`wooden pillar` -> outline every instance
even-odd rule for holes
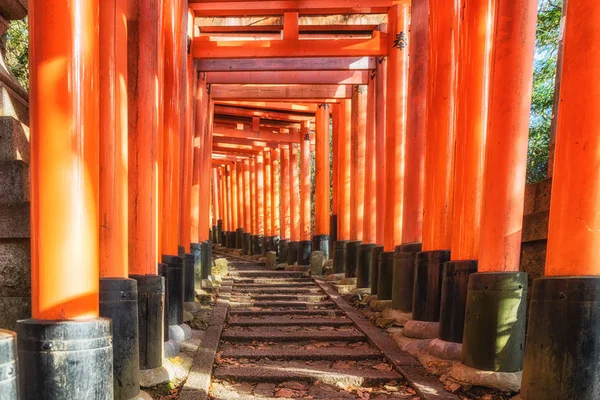
[[[529,320],[521,394],[525,400],[563,398],[591,399],[597,396],[598,380],[595,366],[599,365],[598,344],[598,296],[600,284],[598,259],[600,246],[600,216],[598,212],[598,200],[600,192],[600,173],[598,166],[600,147],[598,106],[600,102],[600,85],[596,77],[600,51],[594,44],[600,37],[598,22],[600,15],[600,3],[588,0],[567,0],[564,33],[564,48],[557,125],[545,277],[534,281],[531,308]]]
[[[277,148],[271,150],[271,200],[272,204],[271,211],[272,236],[276,237],[280,237],[280,198],[278,184],[279,183],[278,178],[278,170],[280,162],[280,150]]]
[[[257,206],[257,228],[256,235],[265,235],[265,185],[264,164],[265,162],[263,153],[262,152],[257,155],[256,160],[256,195],[255,195]]]
[[[339,182],[337,191],[339,200],[338,229],[338,240],[350,240],[350,222],[351,210],[350,206],[351,180],[350,172],[351,168],[351,101],[346,99],[340,100],[339,111],[339,115],[337,119],[339,126],[338,133],[339,137],[338,142],[339,144],[338,161],[337,165],[339,166],[338,183]]]
[[[221,220],[220,208],[220,204],[221,200],[219,197],[219,193],[218,189],[219,185],[218,181],[217,168],[212,168],[212,182],[213,204],[213,218],[212,223],[213,227],[217,226],[219,218]]]
[[[375,168],[376,192],[376,244],[380,246],[384,244],[385,209],[386,183],[386,169],[385,150],[386,133],[387,87],[387,57],[382,57],[378,62],[376,69],[375,78],[375,144],[376,164]]]
[[[241,161],[236,164],[237,170],[237,176],[238,208],[238,227],[244,229],[245,229],[245,214],[244,216],[245,209],[245,203],[244,182],[244,178],[243,161]]]
[[[525,0],[496,0],[495,5],[492,44],[488,132],[487,131],[482,212],[478,272],[470,276],[464,327],[462,363],[472,368],[503,372],[514,372],[522,369],[525,334],[527,276],[519,270],[525,183],[536,25],[537,3]]]
[[[98,54],[98,1],[80,1],[68,2],[50,1],[30,3],[29,13],[31,32],[30,64],[31,138],[31,247],[32,318],[42,320],[96,319],[99,314],[99,165]]]
[[[252,219],[251,208],[251,198],[250,189],[251,185],[250,176],[250,160],[246,159],[243,163],[243,182],[244,204],[244,233],[250,233],[253,231],[251,219]]]
[[[425,140],[427,128],[427,98],[429,58],[429,1],[413,0],[411,8],[410,35],[409,45],[410,63],[408,70],[406,138],[404,142],[405,150],[405,159],[402,212],[403,227],[401,241],[403,243],[418,243],[422,242],[425,174]]]
[[[299,157],[297,144],[292,144],[290,151],[290,195],[290,242],[298,242],[300,240],[300,219],[299,196]]]
[[[329,227],[330,205],[330,150],[329,146],[330,108],[328,104],[320,104],[317,109],[316,116],[316,127],[315,166],[315,219],[314,236],[329,235],[330,231]]]
[[[203,193],[208,193],[209,189],[211,163],[213,143],[213,130],[214,108],[214,101],[207,94],[207,116],[203,122],[206,126],[206,131],[205,133],[207,144],[205,148],[204,162],[202,170],[202,181],[204,182]],[[203,218],[204,224],[200,226],[199,238],[202,243],[209,240],[210,208],[209,196],[201,196],[200,211],[204,213]]]
[[[281,161],[282,159],[280,172],[281,180],[281,232],[281,239],[290,239],[290,166],[290,146],[286,146],[281,149],[282,156]]]
[[[377,208],[378,200],[376,194],[377,189],[376,174],[375,170],[378,160],[376,151],[376,131],[375,122],[376,116],[375,83],[372,78],[367,87],[367,101],[365,138],[364,142],[365,150],[364,187],[364,195],[363,206],[365,211],[363,213],[363,244],[376,244],[377,222]]]
[[[180,159],[180,145],[182,129],[180,111],[183,107],[181,88],[181,66],[182,54],[181,31],[182,27],[181,14],[181,2],[174,0],[165,0],[163,9],[164,21],[164,105],[163,116],[164,120],[162,176],[163,182],[163,198],[161,214],[161,251],[163,255],[178,255],[179,233]]]
[[[133,4],[135,20],[128,24],[128,160],[128,171],[129,273],[138,275],[157,274],[158,244],[158,204],[160,191],[158,187],[159,133],[157,121],[163,120],[155,100],[159,95],[159,84],[152,78],[159,74],[159,48],[160,28],[159,19],[160,11],[158,5],[142,1]]]
[[[339,178],[339,112],[340,105],[336,103],[331,106],[332,132],[332,184],[333,188],[332,197],[332,215],[339,216],[339,192],[338,188],[340,183]],[[335,228],[337,229],[337,224]]]
[[[405,163],[403,147],[406,130],[406,96],[408,57],[407,41],[408,37],[408,6],[399,4],[392,7],[388,13],[388,36],[397,39],[388,42],[387,88],[386,151],[385,155],[386,165],[386,182],[384,238],[384,251],[389,252],[394,251],[395,246],[401,243],[402,229],[404,180],[403,176]]]
[[[251,183],[250,187],[251,205],[251,231],[254,235],[258,235],[258,229],[257,206],[257,194],[256,188],[257,176],[256,165],[257,157],[250,158],[250,177]]]
[[[272,166],[271,161],[271,150],[265,147],[264,153],[264,197],[264,212],[265,236],[272,236],[272,204],[271,197],[272,193],[271,188],[271,170]]]
[[[99,12],[100,24],[99,34],[100,38],[100,58],[99,79],[99,130],[102,134],[99,139],[100,171],[99,192],[100,196],[99,205],[100,218],[99,245],[99,257],[100,277],[128,278],[128,142],[127,84],[127,24],[126,15],[127,9],[124,1],[115,1],[108,3],[101,3]]]
[[[352,95],[351,134],[350,141],[351,145],[350,180],[350,239],[354,241],[362,241],[363,237],[364,199],[366,134],[367,126],[367,86],[354,86]]]
[[[226,208],[227,224],[226,231],[230,232],[234,231],[233,208],[233,204],[232,179],[231,164],[225,165],[225,174],[226,196]]]
[[[490,1],[468,3],[463,9],[464,17],[459,33],[460,59],[458,73],[458,87],[456,129],[454,203],[452,231],[451,260],[476,260],[479,255],[479,245],[486,133],[487,129],[487,118],[490,52],[490,41],[491,33],[489,28]]]
[[[234,231],[240,226],[239,215],[239,208],[238,185],[238,173],[237,162],[232,164],[231,169],[231,185],[232,201],[231,205],[232,209],[232,226],[231,230]]]
[[[310,127],[304,124],[301,131],[302,138],[301,147],[300,185],[300,240],[305,241],[309,241],[311,238],[311,201],[310,196],[311,192],[310,169]]]
[[[225,224],[226,218],[225,206],[226,202],[226,198],[224,194],[224,189],[225,183],[223,171],[223,167],[219,167],[217,170],[218,174],[218,179],[217,179],[219,194],[219,215],[224,225]],[[223,225],[223,230],[225,230],[224,227]]]
[[[458,41],[458,24],[459,18],[458,1],[432,0],[430,4],[429,46],[430,51],[429,64],[429,79],[437,84],[428,86],[427,105],[428,112],[427,131],[427,141],[425,153],[425,179],[422,251],[448,250],[451,248],[454,172],[455,119],[457,91]]]

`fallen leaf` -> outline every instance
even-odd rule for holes
[[[392,366],[389,364],[385,363],[381,363],[379,364],[373,365],[372,368],[382,371],[390,371],[392,370]]]

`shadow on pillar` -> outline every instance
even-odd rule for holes
[[[140,370],[149,370],[161,367],[163,358],[163,336],[168,333],[168,328],[164,334],[165,323],[164,312],[165,292],[166,288],[164,277],[157,275],[130,275],[130,278],[137,280],[138,300],[139,358],[139,364]]]
[[[413,304],[414,274],[417,255],[421,252],[422,248],[421,243],[408,243],[402,245],[396,246],[395,250],[394,259],[392,293],[392,308],[398,310],[409,313],[412,312]]]
[[[7,400],[19,400],[18,385],[17,352],[17,340],[15,332],[0,329],[0,369],[1,373],[0,384],[0,399]]]
[[[298,256],[299,242],[295,241],[294,242],[290,241],[288,246],[288,250],[287,261],[288,265],[292,265],[298,261]]]
[[[357,279],[357,288],[370,288],[371,284],[372,256],[373,249],[377,246],[374,244],[360,244],[358,251],[358,256],[357,271],[356,275]]]
[[[312,243],[309,239],[305,241],[301,241],[298,243],[297,260],[297,264],[300,265],[310,265],[310,257],[312,250]]]
[[[370,282],[371,295],[377,295],[378,290],[379,274],[379,261],[381,253],[385,250],[383,246],[377,246],[372,249],[371,255],[371,277],[370,275],[371,284]]]
[[[333,251],[334,244],[337,240],[337,215],[334,214],[330,216],[330,229],[329,250],[329,255],[333,255]]]
[[[19,394],[21,400],[34,400],[47,398],[56,399],[84,399],[113,400],[113,361],[112,328],[111,320],[106,318],[98,318],[87,320],[50,321],[30,319],[17,321],[17,337],[19,381]]]
[[[345,275],[346,278],[356,278],[356,272],[358,264],[358,257],[359,247],[362,242],[360,241],[350,241],[346,243],[346,252]]]
[[[218,237],[218,227],[217,225],[213,225],[212,228],[210,238],[214,243],[217,243]]]
[[[223,237],[223,222],[220,218],[217,222],[216,237],[215,243],[223,245],[222,239]]]
[[[344,273],[345,271],[346,262],[347,240],[339,240],[333,243],[333,273],[337,274],[340,273]]]
[[[439,250],[418,253],[415,269],[413,295],[413,320],[419,321],[434,322],[438,323],[440,319],[441,294],[444,263],[450,260],[450,251]]]
[[[527,274],[523,272],[490,272],[471,274],[469,278],[466,307],[463,341],[462,363],[470,367],[480,370],[502,372],[516,372],[521,370],[523,366],[526,314]],[[568,325],[565,320],[558,321],[559,314],[549,317],[558,324]],[[539,316],[531,314],[535,321],[539,322]],[[550,347],[554,348],[555,344],[547,343]],[[537,364],[535,368],[540,368],[541,364]],[[544,329],[551,327],[545,324]],[[562,353],[560,357],[564,360]]]
[[[521,393],[523,400],[548,399],[597,399],[600,395],[600,376],[597,369],[600,364],[600,289],[600,277],[593,276],[579,277],[546,277],[534,280],[529,316]]]
[[[312,251],[320,251],[324,253],[325,259],[329,259],[330,249],[330,236],[328,235],[314,235],[312,241]]]
[[[388,252],[382,251],[379,256],[378,267],[378,274],[377,297],[378,300],[392,300],[393,271],[394,258],[395,252]]]
[[[136,397],[140,392],[139,360],[138,309],[138,300],[137,281],[133,279],[103,278],[100,282],[100,294],[99,298],[100,316],[112,319],[113,355],[114,398],[118,400],[127,400]]]

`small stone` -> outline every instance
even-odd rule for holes
[[[266,257],[262,257],[262,256],[256,260],[260,263],[265,263],[266,261]]]
[[[275,384],[267,383],[258,383],[254,389],[253,394],[255,395],[267,397],[271,397],[274,395],[275,389]]]

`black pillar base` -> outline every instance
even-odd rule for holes
[[[253,254],[256,255],[262,255],[263,243],[263,235],[253,235]]]
[[[201,289],[201,275],[202,267],[203,247],[202,243],[191,243],[190,248],[194,258],[194,266],[193,270],[194,274],[194,291],[196,288]]]
[[[409,313],[412,312],[413,299],[414,277],[415,265],[418,253],[421,252],[421,243],[408,243],[402,245],[396,246],[394,260],[394,276],[392,292],[392,308],[398,310]]]
[[[228,231],[227,233],[227,237],[226,241],[227,245],[227,248],[231,249],[235,249],[236,247],[236,232],[234,231]]]
[[[243,241],[244,229],[242,228],[237,228],[235,233],[236,237],[235,236],[236,243],[235,248],[238,249],[242,249],[243,247]]]
[[[248,238],[251,235],[248,233],[243,233],[242,238],[242,255],[249,255]]]
[[[163,358],[164,305],[165,297],[165,281],[163,277],[158,275],[131,275],[130,278],[137,280],[138,301],[139,365],[141,370],[145,370],[154,369],[162,366]]]
[[[356,271],[358,264],[358,256],[359,246],[363,243],[360,241],[349,241],[346,245],[346,253],[345,274],[346,278],[356,278]]]
[[[215,243],[217,242],[218,230],[217,225],[213,225],[212,228],[210,237],[211,241],[215,242]]]
[[[312,242],[308,240],[309,241],[300,241],[298,246],[297,257],[297,261],[298,265],[310,265],[310,257],[312,250]]]
[[[312,251],[320,251],[324,253],[325,257],[325,259],[329,259],[330,236],[328,235],[314,235],[312,241]]]
[[[262,239],[262,246],[261,251],[262,249],[261,256],[265,257],[267,252],[271,251],[272,245],[273,236],[263,236]]]
[[[163,311],[162,315],[163,329],[163,333],[162,338],[164,342],[169,342],[169,283],[168,265],[164,263],[159,263],[157,269],[159,274],[164,280],[164,290]]]
[[[88,320],[51,321],[30,319],[17,322],[18,354],[18,367],[20,375],[19,390],[21,400],[56,399],[54,400],[80,399],[113,400],[113,353],[111,320],[106,318]]]
[[[184,263],[184,302],[195,302],[195,258],[193,254],[185,254]]]
[[[546,400],[574,399],[590,400],[600,398],[600,376],[598,372],[600,365],[600,276],[569,276],[567,277],[547,277],[534,280],[530,307],[521,393],[521,397],[525,400],[548,399]]]
[[[215,242],[222,245],[223,244],[222,240],[223,234],[223,222],[220,218],[217,222],[216,240]]]
[[[167,272],[168,276],[167,280],[168,312],[168,321],[170,326],[179,325],[183,324],[183,314],[184,292],[183,288],[184,284],[183,271],[183,259],[180,257],[169,255],[162,255],[162,262],[168,265]]]
[[[273,236],[272,239],[272,246],[271,251],[274,251],[278,257],[279,255],[279,249],[280,237],[278,236]]]
[[[333,243],[333,273],[337,274],[345,272],[346,259],[346,255],[347,245],[348,241],[344,240],[339,240]]]
[[[371,280],[370,287],[371,291],[371,295],[377,295],[378,288],[379,274],[379,259],[381,254],[384,250],[384,246],[377,246],[372,249],[371,255],[371,274],[370,278]]]
[[[19,400],[18,383],[17,352],[17,340],[15,332],[0,329],[0,400]]]
[[[462,343],[463,336],[467,291],[468,281],[471,274],[477,272],[477,260],[463,260],[461,261],[450,261],[444,264],[443,272],[442,293],[440,312],[439,339],[449,342]]]
[[[413,296],[413,320],[431,322],[439,322],[440,318],[441,290],[442,286],[443,268],[444,263],[450,260],[450,251],[439,250],[418,253],[415,268]]]
[[[279,263],[287,263],[288,259],[288,255],[289,241],[288,239],[283,239],[279,241]]]
[[[294,242],[290,241],[288,246],[288,250],[287,263],[290,265],[292,265],[298,261],[298,256],[299,242],[295,241]]]
[[[359,247],[358,255],[357,274],[356,272],[357,282],[357,288],[370,288],[371,282],[372,252],[376,245],[374,244],[361,244]]]
[[[379,300],[392,300],[393,269],[394,263],[394,252],[384,252],[386,251],[380,253],[379,257],[378,266],[378,275],[377,298]]]
[[[114,399],[119,400],[128,400],[138,395],[140,391],[139,372],[139,347],[138,324],[138,302],[137,281],[133,279],[115,278],[102,278],[100,282],[99,308],[101,317],[112,319],[113,364]]]
[[[470,274],[468,287],[463,342],[462,363],[470,367],[482,370],[502,372],[516,372],[522,370],[525,339],[527,276],[525,272],[492,272]],[[565,320],[559,321],[557,315],[552,316],[557,322],[568,326]],[[548,332],[551,336],[555,332]],[[532,313],[533,318],[538,318]]]
[[[329,253],[328,253],[331,257],[333,254],[333,248],[334,244],[337,240],[338,233],[337,232],[337,219],[338,221],[337,215],[334,214],[330,216],[330,228],[329,249]]]
[[[206,241],[202,243],[201,242],[202,250],[201,266],[200,275],[201,279],[205,280],[210,279],[212,272],[212,241]]]
[[[247,255],[251,256],[254,255],[253,242],[253,237],[254,235],[250,233],[248,233],[246,237],[247,243]]]

